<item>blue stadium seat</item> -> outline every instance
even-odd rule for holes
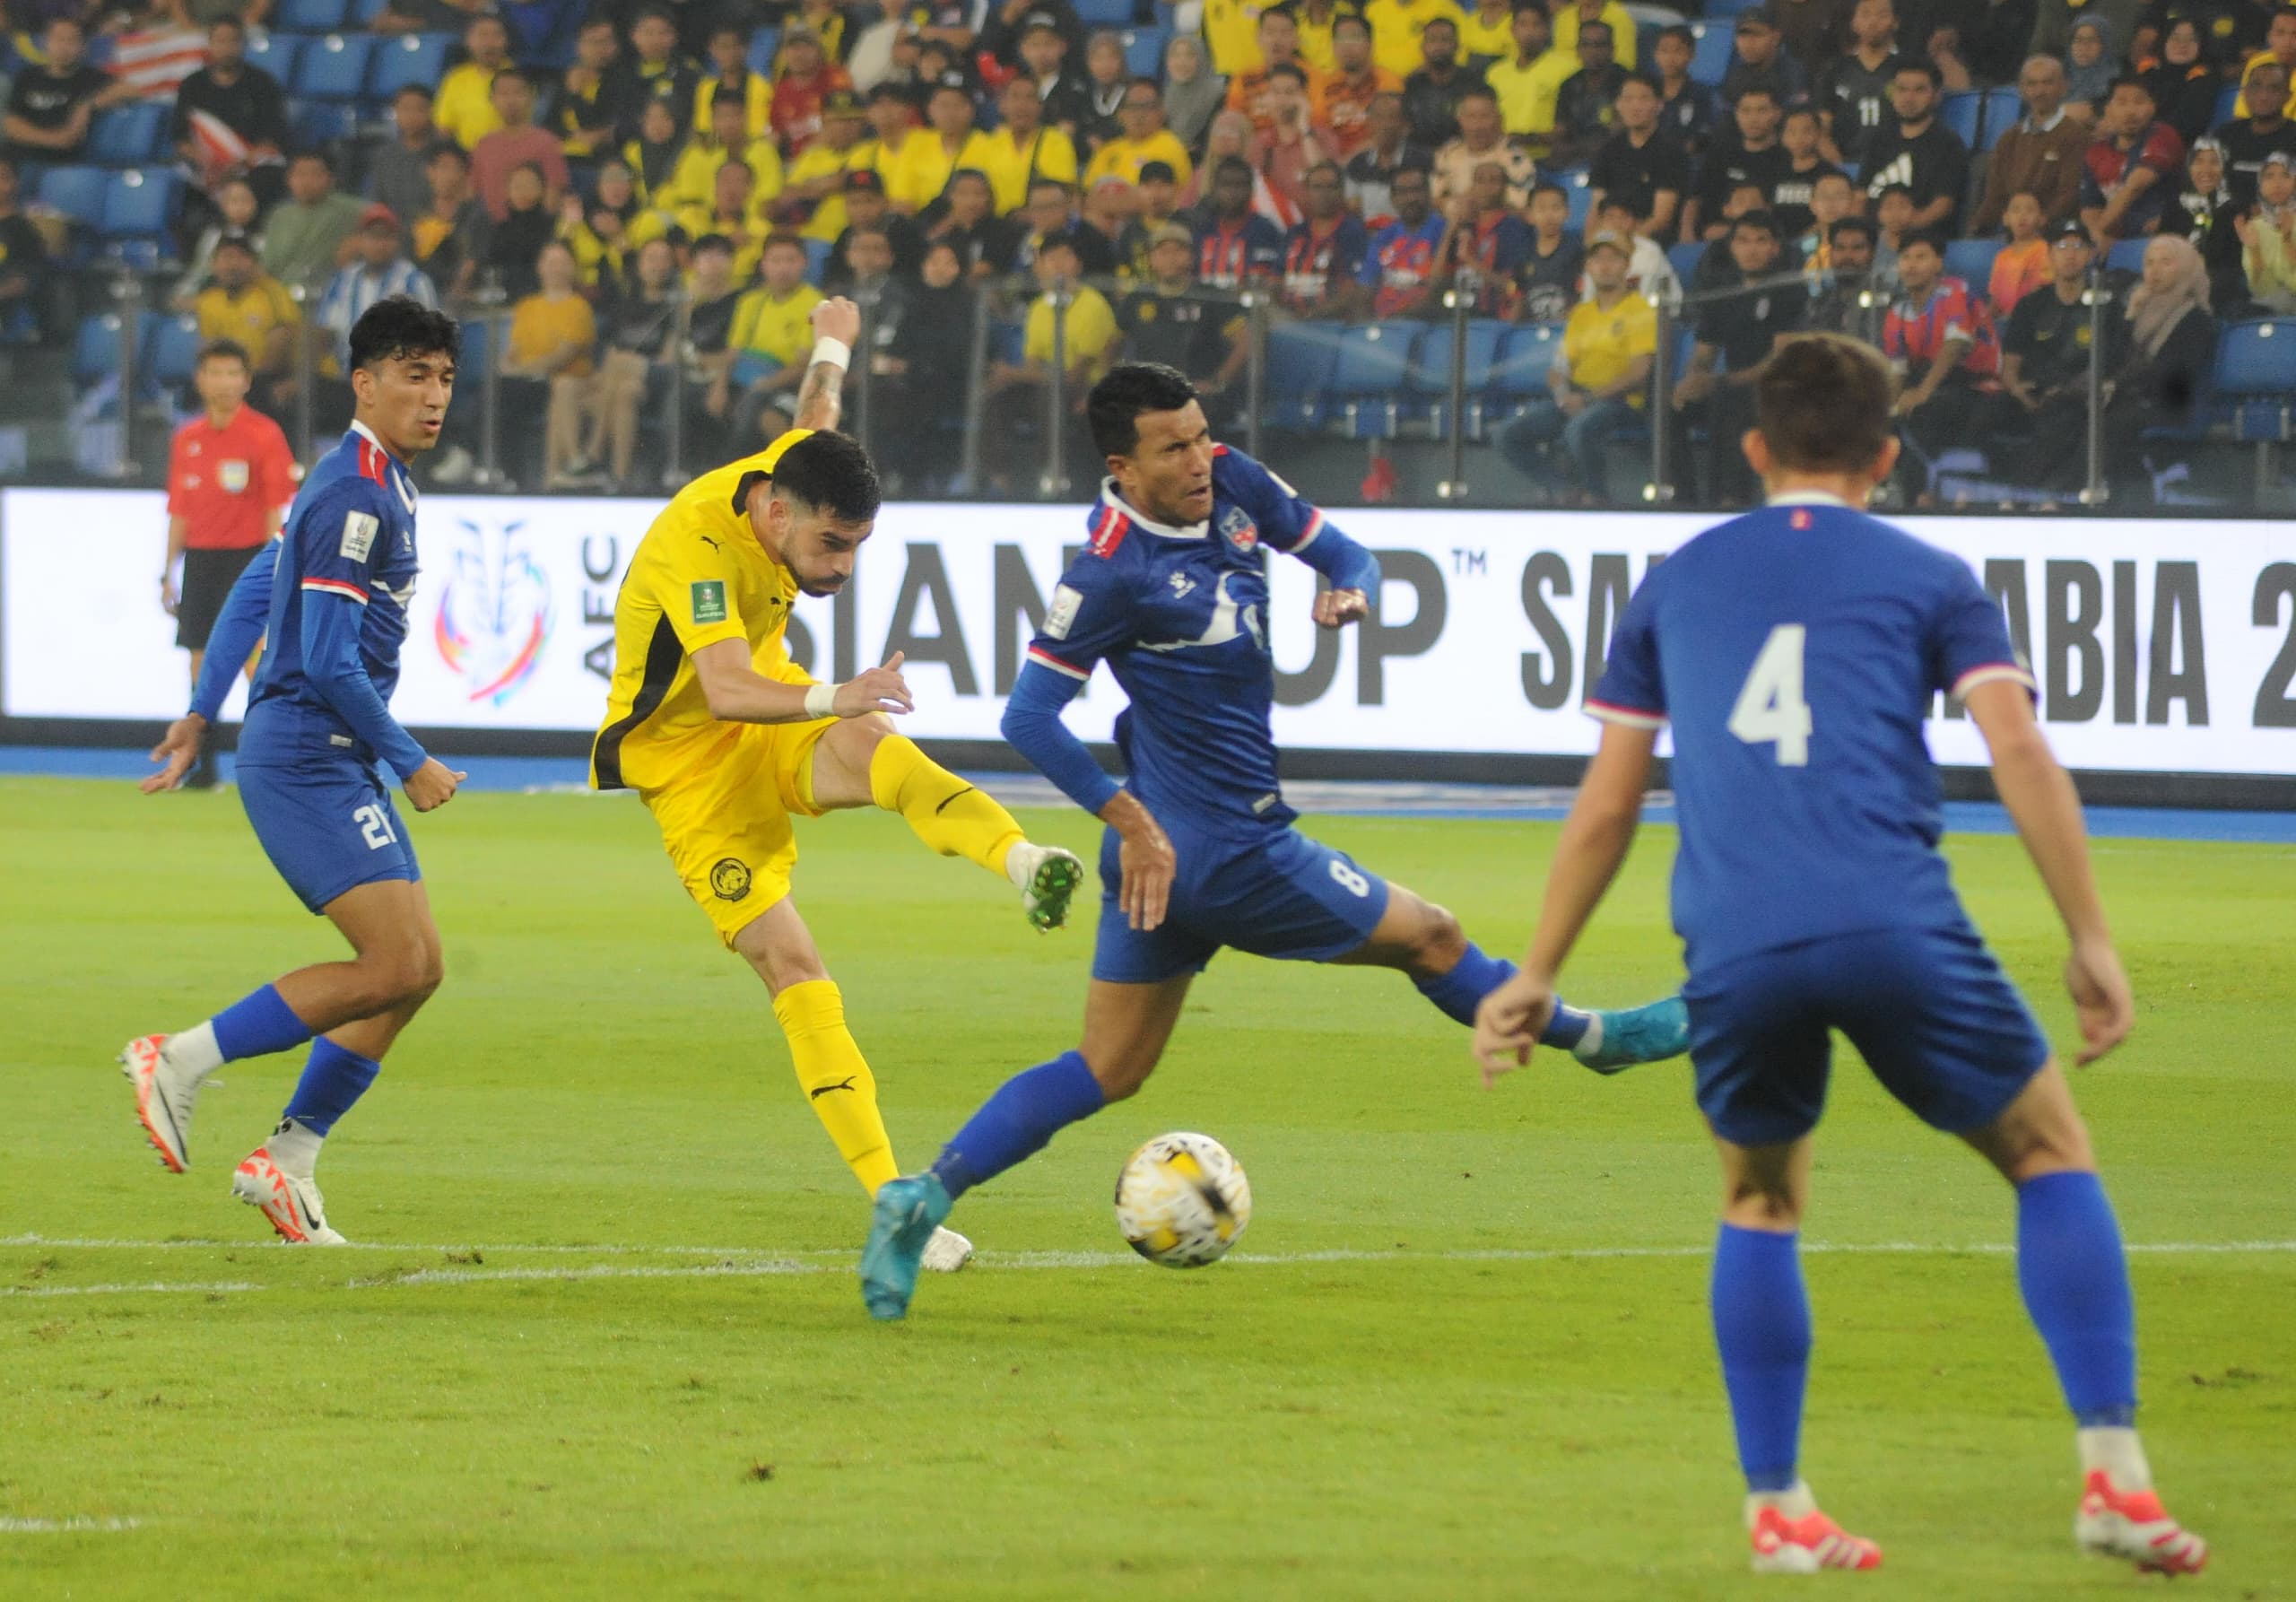
[[[817,287],[822,283],[824,272],[833,248],[832,241],[807,238],[804,240],[807,259],[805,276],[806,282]]]
[[[74,376],[83,387],[119,373],[124,318],[117,312],[104,312],[83,317],[78,326],[74,353]],[[160,318],[156,313],[143,310],[138,316],[135,358],[140,374],[148,377],[151,353]]]
[[[1284,431],[1311,432],[1320,428],[1326,415],[1324,396],[1335,363],[1344,327],[1335,323],[1302,322],[1274,325],[1268,332],[1263,398],[1264,422]]]
[[[2004,246],[1997,240],[1969,239],[1948,241],[1944,256],[1944,270],[1947,274],[1962,279],[1975,294],[1986,294],[1995,260]]]
[[[169,116],[168,106],[149,101],[118,106],[101,112],[92,121],[85,153],[91,161],[109,167],[134,166],[162,158]]]
[[[2108,253],[2105,265],[2109,271],[2135,274],[2142,271],[2144,251],[2150,241],[2145,237],[2119,240],[2113,245]]]
[[[770,73],[779,45],[780,31],[778,28],[761,27],[752,32],[747,60],[750,70],[762,74]]]
[[[989,330],[988,359],[1016,366],[1022,361],[1025,341],[1025,329],[1022,324],[1016,322],[993,323]]]
[[[1985,96],[1982,91],[1966,91],[1944,94],[1939,114],[1942,123],[1973,152],[1978,148]]]
[[[1163,54],[1171,31],[1170,27],[1161,25],[1146,25],[1126,30],[1123,35],[1127,69],[1133,75],[1161,79]]]
[[[1403,414],[1400,397],[1410,362],[1425,329],[1422,325],[1396,322],[1348,327],[1342,337],[1329,388],[1345,433],[1355,439],[1396,438]]]
[[[1454,344],[1450,325],[1438,323],[1430,328],[1405,379],[1414,413],[1426,416],[1435,439],[1448,438],[1446,411],[1450,400]],[[1492,371],[1509,325],[1494,319],[1475,318],[1466,324],[1463,370],[1463,401],[1469,438],[1481,438],[1483,398],[1492,383]]]
[[[474,409],[480,404],[490,358],[490,323],[480,317],[460,323],[460,344],[457,361],[457,382],[453,399],[458,399],[466,393]]]
[[[293,90],[298,96],[313,100],[347,101],[359,100],[363,93],[374,40],[367,37],[333,34],[310,41],[302,53]]]
[[[407,83],[421,83],[435,89],[445,74],[448,54],[457,41],[452,34],[412,34],[381,42],[372,54],[368,98],[387,103]]]
[[[1986,152],[1991,152],[2000,140],[2023,116],[2023,107],[2021,96],[2013,86],[1996,86],[1987,91],[1982,117],[1981,144],[1974,148]]]
[[[1735,30],[1731,22],[1694,22],[1690,25],[1696,42],[1690,74],[1692,80],[1711,86],[1719,86],[1735,55]]]
[[[351,102],[290,100],[287,104],[287,115],[293,141],[298,146],[317,147],[340,144],[356,137],[359,131],[359,106]]]
[[[1500,416],[1519,415],[1529,400],[1550,396],[1548,372],[1561,352],[1561,327],[1552,325],[1531,325],[1514,327],[1502,343],[1492,362],[1488,387],[1493,405]]]
[[[2224,397],[2274,397],[2284,402],[2296,400],[2296,318],[2285,318],[2231,325],[2223,331],[2217,354],[2215,388]]]
[[[112,174],[105,193],[99,231],[109,239],[159,239],[165,235],[174,219],[180,181],[175,172],[161,169],[132,169]]]
[[[349,10],[347,0],[282,0],[271,21],[278,30],[297,34],[325,34],[335,32],[345,26]]]
[[[1561,180],[1569,205],[1566,231],[1574,234],[1582,232],[1591,208],[1593,192],[1588,174],[1584,171],[1576,171]]]
[[[1077,0],[1074,9],[1079,22],[1088,30],[1104,28],[1121,30],[1128,28],[1134,21],[1134,7],[1132,0]]]
[[[248,35],[246,46],[247,62],[267,72],[283,86],[291,83],[297,61],[305,40],[297,36],[277,32],[265,31]]]
[[[48,168],[41,177],[39,196],[40,205],[58,212],[74,222],[93,228],[101,217],[104,192],[110,175],[100,167],[75,165]]]
[[[2241,97],[2239,85],[2236,83],[2225,86],[2221,91],[2214,108],[2212,126],[2220,126],[2236,117],[2236,109]]]
[[[1669,265],[1687,293],[1692,284],[1699,265],[1708,247],[1702,239],[1676,243],[1666,251]]]
[[[348,25],[358,30],[370,30],[377,18],[387,7],[388,0],[352,0]]]
[[[204,344],[196,318],[187,316],[163,319],[159,325],[150,347],[149,371],[155,383],[168,388],[178,388],[190,381],[196,364],[197,354]]]

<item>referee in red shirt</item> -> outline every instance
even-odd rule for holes
[[[202,349],[195,371],[195,385],[205,413],[179,428],[172,440],[168,481],[168,549],[161,581],[162,606],[178,623],[177,645],[190,651],[190,676],[196,685],[210,634],[225,598],[244,568],[282,526],[301,474],[278,423],[244,404],[253,377],[248,352],[237,343],[219,339]],[[211,788],[216,779],[213,751],[204,745],[185,788]]]

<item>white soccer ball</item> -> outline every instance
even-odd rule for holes
[[[1249,1225],[1252,1206],[1250,1185],[1240,1165],[1221,1143],[1204,1134],[1175,1131],[1149,1141],[1132,1154],[1119,1173],[1114,1194],[1118,1227],[1134,1249],[1154,1263],[1176,1268],[1206,1266],[1223,1256]]]

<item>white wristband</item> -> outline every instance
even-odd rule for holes
[[[835,717],[834,700],[839,685],[834,683],[818,683],[809,686],[804,698],[804,709],[809,719],[821,719]]]
[[[842,370],[849,369],[851,359],[851,348],[843,342],[828,336],[819,336],[810,360],[812,363],[826,363]]]

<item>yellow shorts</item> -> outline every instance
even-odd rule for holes
[[[838,720],[832,718],[791,724],[729,726],[726,736],[691,780],[642,794],[662,832],[665,849],[689,892],[711,920],[729,950],[740,930],[787,896],[797,854],[791,817],[821,815],[812,798],[812,763],[817,744]]]

